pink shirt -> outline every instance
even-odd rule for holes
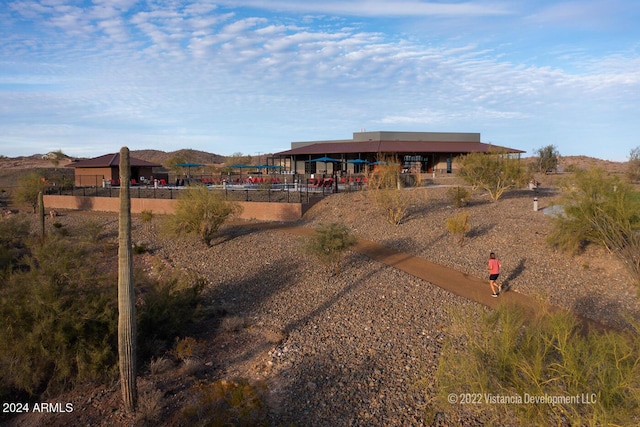
[[[489,268],[489,274],[499,274],[501,265],[498,259],[489,259],[488,270]]]

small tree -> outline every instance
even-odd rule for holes
[[[378,156],[382,159],[374,171],[368,176],[368,190],[373,193],[374,200],[378,206],[385,214],[387,222],[396,226],[402,223],[407,216],[410,205],[414,202],[413,198],[415,194],[404,190],[404,186],[400,176],[401,170],[400,165],[396,158],[386,158]]]
[[[40,192],[44,192],[47,186],[46,179],[36,172],[31,172],[19,178],[14,195],[14,200],[19,203],[25,203],[31,206],[33,210],[35,214],[38,206],[38,195]]]
[[[458,235],[458,241],[461,248],[464,244],[464,240],[471,227],[469,223],[470,215],[469,211],[462,211],[453,216],[446,219],[446,227],[449,233],[455,236]]]
[[[316,228],[314,235],[311,236],[307,242],[306,247],[307,252],[318,257],[324,263],[330,266],[333,266],[334,274],[338,276],[340,269],[340,264],[344,252],[356,243],[356,239],[350,232],[346,226],[338,223],[331,223],[327,225],[322,225]]]
[[[498,201],[507,189],[517,188],[523,185],[526,179],[525,173],[519,159],[504,151],[491,151],[487,153],[471,153],[460,158],[460,169],[459,174],[466,182],[475,187],[482,188],[488,192],[491,201]]]
[[[534,151],[537,156],[536,165],[537,172],[542,173],[552,172],[556,172],[559,163],[560,155],[557,149],[554,145],[548,145],[538,149]]]
[[[232,165],[236,165],[240,164],[247,165],[251,164],[253,158],[249,155],[245,155],[240,152],[235,152],[230,156],[226,157],[224,163],[224,167],[229,170],[231,169]]]
[[[618,256],[627,266],[640,286],[640,195],[616,176],[608,176],[601,168],[587,171],[578,171],[571,186],[574,190],[566,194],[562,200],[563,214],[555,216],[553,228],[546,241],[553,246],[569,252],[577,252],[590,243],[599,244]]]
[[[199,236],[209,247],[219,228],[226,220],[230,215],[239,211],[240,207],[236,204],[225,200],[222,194],[218,192],[208,190],[205,186],[199,185],[190,187],[181,192],[177,202],[175,214],[168,217],[165,224],[166,230],[171,233],[176,235],[189,234]]]
[[[640,145],[630,151],[629,159],[627,169],[627,175],[630,181],[635,183],[640,181]]]

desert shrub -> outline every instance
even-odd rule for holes
[[[267,426],[267,412],[263,397],[266,387],[262,384],[251,384],[245,380],[231,381],[222,380],[211,383],[200,383],[196,385],[193,395],[193,403],[185,406],[182,412],[185,419],[190,425],[201,426]]]
[[[137,291],[139,301],[136,308],[138,336],[146,338],[138,341],[138,353],[142,360],[148,360],[152,355],[163,351],[176,336],[183,335],[188,328],[200,319],[201,307],[201,293],[204,286],[202,279],[188,275],[183,277],[171,278],[161,281],[149,280],[145,283],[140,284]]]
[[[452,187],[447,190],[447,197],[455,207],[463,207],[468,205],[471,195],[471,191],[465,187],[455,186],[457,187]]]
[[[146,245],[141,243],[134,243],[133,248],[133,253],[136,254],[142,254],[148,252],[148,249]]]
[[[546,240],[550,245],[561,250],[573,253],[579,252],[584,246],[591,243],[601,245],[617,256],[623,261],[640,287],[640,194],[629,185],[623,182],[616,176],[608,176],[602,169],[594,169],[587,171],[578,171],[568,187],[573,189],[567,192],[561,201],[563,213],[554,217],[552,229]]]
[[[113,378],[117,373],[117,281],[115,268],[110,269],[104,258],[103,244],[67,237],[53,236],[41,244],[28,239],[22,267],[8,274],[0,286],[0,395],[4,399],[24,392],[33,396],[49,395],[62,391],[80,382]],[[169,343],[190,324],[197,320],[198,304],[202,283],[193,277],[182,274],[183,280],[156,281],[137,277],[139,358],[147,361],[158,342]],[[3,233],[1,239],[7,239]]]
[[[377,166],[373,173],[369,174],[367,190],[373,194],[373,199],[378,207],[384,214],[387,221],[391,224],[396,226],[402,223],[406,218],[408,214],[410,206],[415,202],[414,198],[416,193],[405,190],[404,181],[401,176],[401,167],[396,158],[389,158],[381,161],[383,164]],[[414,184],[418,182],[414,180]]]
[[[453,216],[446,219],[446,227],[448,232],[454,236],[457,236],[459,244],[462,247],[464,244],[464,240],[471,227],[469,223],[470,215],[469,211],[463,211],[458,213]]]
[[[336,223],[332,223],[317,227],[314,234],[307,240],[305,248],[309,254],[317,256],[321,262],[333,267],[334,274],[339,275],[341,260],[345,251],[356,243],[356,239],[345,225]]]
[[[117,311],[115,289],[111,284],[115,278],[99,274],[95,269],[87,246],[70,244],[60,238],[50,238],[42,246],[34,245],[28,269],[11,275],[5,283],[0,300],[0,318],[4,319],[0,332],[0,361],[2,381],[13,389],[36,395],[60,391],[76,382],[103,378],[114,372],[116,356],[115,345],[115,335]]]
[[[399,225],[404,221],[408,214],[408,210],[412,203],[410,193],[401,189],[379,189],[375,191],[375,201],[379,208],[385,213],[385,217],[388,223],[395,226]]]
[[[239,316],[229,316],[223,318],[220,325],[220,330],[226,332],[238,332],[247,327],[248,323],[249,323],[247,318]]]
[[[184,234],[197,236],[209,246],[219,228],[229,216],[239,210],[239,206],[231,202],[225,200],[222,194],[218,192],[209,191],[205,186],[197,185],[181,191],[176,207],[176,211],[174,215],[167,216],[165,223],[165,229],[170,233],[176,235],[180,235]]]
[[[171,369],[174,365],[171,359],[163,356],[160,356],[156,358],[152,358],[149,368],[152,375],[157,375],[166,372]]]
[[[3,278],[7,273],[20,268],[24,265],[23,260],[28,251],[25,245],[25,241],[28,240],[30,227],[28,219],[22,215],[12,215],[5,218],[0,218],[0,278]]]
[[[85,220],[81,223],[78,231],[73,233],[83,237],[83,238],[92,242],[98,242],[101,238],[105,228],[105,223],[102,221],[93,218]]]
[[[205,344],[192,337],[186,337],[184,338],[176,338],[176,343],[175,347],[173,351],[174,356],[181,361],[184,361],[190,359],[199,359],[203,356],[205,348]]]
[[[147,230],[151,228],[151,223],[154,217],[154,215],[152,211],[148,210],[142,210],[140,214],[140,218],[142,222]]]
[[[438,389],[436,404],[443,411],[461,414],[467,413],[485,420],[487,424],[499,424],[506,419],[514,420],[516,425],[637,425],[640,406],[640,342],[637,329],[633,332],[582,330],[577,318],[571,313],[539,311],[534,318],[527,318],[522,310],[516,306],[501,305],[496,311],[482,311],[476,308],[471,312],[454,312],[451,330],[452,338],[445,343],[436,374]],[[451,404],[450,396],[458,397],[465,394],[476,396],[476,405]],[[559,397],[554,403],[531,403],[532,398]],[[491,399],[503,396],[513,403],[492,403]]]
[[[159,390],[154,388],[140,393],[137,401],[136,416],[137,425],[157,425],[162,411],[163,393]]]

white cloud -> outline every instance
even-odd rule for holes
[[[427,28],[441,17],[429,18],[440,9],[451,19],[458,16],[481,26],[504,18],[509,9],[501,3],[450,3],[358,1],[334,2],[255,2],[239,0],[239,4],[307,14],[298,16],[235,8],[236,2],[136,2],[100,0],[86,9],[68,6],[68,2],[11,2],[8,25],[0,34],[0,135],[9,135],[12,141],[41,141],[48,131],[55,142],[81,138],[101,147],[108,138],[168,146],[171,150],[189,144],[213,144],[219,140],[255,140],[266,146],[279,147],[290,140],[321,139],[327,134],[341,133],[341,138],[362,127],[391,127],[412,130],[491,130],[495,135],[536,134],[542,129],[569,136],[571,128],[586,129],[580,121],[588,121],[597,131],[622,122],[625,134],[637,134],[634,112],[640,98],[640,56],[635,45],[611,45],[604,54],[591,50],[589,44],[571,44],[566,41],[540,47],[541,51],[523,58],[513,34],[498,26],[492,36],[499,43],[488,43],[484,37],[430,36],[426,30],[414,34],[399,17],[414,7],[411,21]],[[387,7],[395,7],[399,31],[378,24],[390,19],[350,20],[346,11],[366,7],[368,14],[382,14]],[[539,22],[558,22],[574,6],[565,4],[539,11]],[[201,147],[224,155],[227,145]],[[509,146],[511,142],[492,137],[495,143]],[[344,16],[325,16],[334,9]],[[553,60],[537,61],[542,54]]]
[[[377,16],[381,17],[400,16],[470,16],[503,15],[512,13],[505,2],[483,2],[477,1],[461,2],[400,1],[370,0],[314,1],[281,0],[277,1],[271,0],[267,1],[261,0],[224,0],[219,2],[228,6],[243,7],[300,13],[316,13],[359,16]]]

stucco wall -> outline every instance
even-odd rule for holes
[[[282,221],[286,222],[295,221],[301,218],[304,210],[308,208],[308,204],[294,203],[241,202],[235,202],[242,207],[242,212],[235,218],[246,220],[273,221]],[[46,209],[61,209],[86,210],[108,212],[119,212],[119,198],[45,195],[44,202]],[[170,214],[174,213],[177,200],[157,199],[131,198],[131,210],[133,214],[145,211],[151,211],[156,214]]]

